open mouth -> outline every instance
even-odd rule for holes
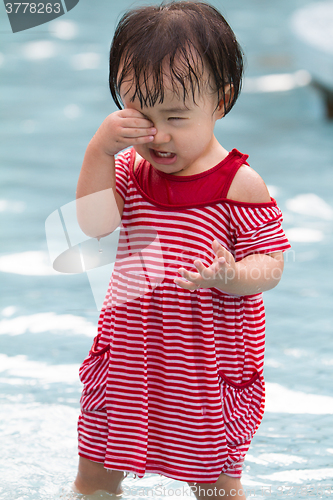
[[[175,154],[174,153],[166,152],[162,152],[154,150],[155,155],[162,158],[171,158],[175,156]]]
[[[150,152],[153,160],[157,163],[166,164],[170,164],[175,162],[178,156],[174,153],[170,152],[158,151],[150,148]]]

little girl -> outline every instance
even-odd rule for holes
[[[134,9],[123,16],[116,30],[110,52],[110,87],[113,98],[120,109],[106,118],[88,145],[78,183],[78,220],[85,234],[99,238],[111,233],[121,223],[117,259],[100,317],[97,336],[88,356],[81,366],[80,377],[84,385],[78,426],[79,442],[79,472],[72,489],[85,495],[100,490],[121,495],[121,481],[130,471],[142,478],[147,471],[187,482],[197,497],[245,499],[240,480],[245,455],[262,418],[264,409],[264,388],[263,371],[265,319],[262,292],[278,285],[283,269],[283,252],[290,247],[281,226],[282,214],[262,179],[247,163],[248,156],[235,149],[229,152],[214,137],[214,124],[231,110],[240,92],[243,65],[241,50],[229,25],[214,7],[202,2],[181,1]],[[215,488],[214,497],[208,488]]]

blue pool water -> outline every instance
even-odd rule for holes
[[[88,351],[95,336],[98,312],[87,274],[67,275],[54,272],[50,267],[44,224],[49,214],[75,199],[76,183],[86,146],[103,119],[115,109],[108,91],[108,50],[114,27],[121,12],[116,2],[81,0],[77,7],[57,21],[16,34],[12,34],[5,12],[1,10],[1,135],[4,139],[1,150],[1,182],[2,242],[0,260],[2,291],[0,310],[0,500],[38,500],[82,498],[69,490],[77,468],[76,427],[81,387],[78,378],[78,368]],[[234,147],[250,155],[249,162],[263,177],[284,213],[284,227],[294,248],[286,256],[285,273],[279,287],[265,294],[267,317],[267,338],[265,375],[267,383],[267,405],[264,420],[254,439],[245,463],[243,482],[248,498],[266,498],[315,496],[322,499],[333,495],[333,401],[332,286],[333,157],[332,140],[333,124],[325,120],[323,105],[316,91],[309,85],[293,51],[295,41],[288,22],[292,13],[308,3],[302,0],[281,0],[274,2],[259,0],[217,0],[212,3],[225,13],[247,55],[247,67],[244,91],[233,111],[217,125],[216,136],[228,151]],[[131,474],[124,482],[124,500],[147,497],[149,490],[154,490],[154,498],[176,497],[188,498],[181,482],[151,474],[140,480]],[[124,0],[121,5],[125,10],[132,2]],[[283,90],[286,81],[292,82],[289,90]],[[273,75],[270,80],[261,80],[264,75]]]

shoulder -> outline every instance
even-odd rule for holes
[[[232,182],[227,194],[227,198],[236,201],[251,203],[263,203],[270,202],[271,198],[269,192],[265,183],[258,173],[250,167],[246,165],[242,165],[238,170]]]

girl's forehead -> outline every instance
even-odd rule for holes
[[[135,79],[134,75],[130,73],[122,80],[119,90],[120,97],[123,103],[127,103],[139,101],[149,102],[153,100],[157,103],[166,103],[176,107],[180,107],[185,109],[193,106],[198,99],[205,96],[210,96],[215,93],[209,84],[209,75],[206,70],[195,86],[191,81],[185,82],[185,86],[178,82],[172,74],[168,70],[163,73],[162,81],[157,82],[152,73],[147,77],[143,74],[140,78],[139,82]],[[141,95],[144,99],[139,99]],[[155,100],[150,98],[155,96]]]

